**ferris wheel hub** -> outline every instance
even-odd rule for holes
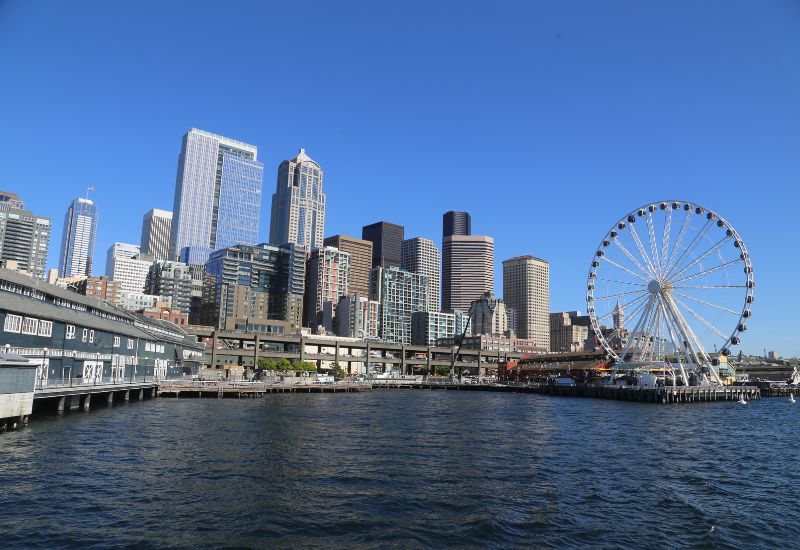
[[[649,282],[648,287],[648,291],[652,294],[656,294],[660,293],[663,287],[661,282],[655,279],[654,279]]]

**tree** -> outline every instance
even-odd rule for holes
[[[346,375],[343,369],[340,367],[338,363],[334,363],[332,366],[332,371],[334,376],[336,380],[339,380],[343,379]]]
[[[317,367],[315,363],[302,361],[294,362],[293,368],[298,371],[315,372],[317,371]]]
[[[264,358],[259,358],[257,361],[257,367],[266,370],[276,370],[276,362],[270,359]]]
[[[277,370],[285,371],[292,370],[292,364],[288,359],[284,358],[277,362],[277,363],[275,367]]]

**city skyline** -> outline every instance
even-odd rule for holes
[[[232,60],[202,44],[190,59],[178,53],[197,29],[211,26],[211,16],[201,10],[190,15],[196,26],[164,32],[141,11],[129,14],[128,29],[93,25],[93,6],[55,7],[40,16],[41,28],[12,24],[32,7],[5,3],[0,45],[19,54],[0,58],[6,73],[21,75],[16,86],[5,91],[3,147],[9,158],[0,165],[0,188],[23,194],[28,209],[59,224],[65,206],[89,184],[101,213],[95,255],[116,241],[137,243],[142,215],[152,208],[171,210],[179,135],[194,126],[256,144],[267,173],[266,201],[273,171],[293,151],[305,146],[326,171],[326,235],[360,236],[361,226],[383,218],[405,225],[406,233],[440,242],[442,212],[470,211],[474,233],[495,237],[495,273],[504,259],[529,254],[551,261],[551,311],[585,310],[585,277],[598,241],[619,216],[653,200],[688,200],[714,208],[735,224],[750,248],[759,285],[758,304],[742,349],[751,354],[772,346],[785,355],[800,355],[795,337],[798,300],[790,279],[799,259],[778,249],[775,236],[793,234],[790,218],[761,214],[798,199],[797,127],[800,115],[796,100],[800,77],[786,68],[799,38],[785,33],[786,12],[745,8],[727,11],[707,6],[693,6],[685,16],[700,22],[687,31],[681,18],[662,6],[632,7],[625,22],[614,19],[597,6],[577,15],[559,7],[524,8],[509,32],[495,15],[486,13],[479,26],[495,44],[487,54],[502,61],[488,64],[482,45],[460,42],[477,21],[466,16],[434,30],[425,26],[408,53],[423,63],[405,64],[383,41],[364,54],[380,79],[369,79],[341,53],[362,45],[345,30],[379,22],[367,13],[328,26],[332,8],[321,8],[308,22],[321,33],[319,39],[294,46],[308,68],[330,83],[325,90],[282,91],[274,82],[289,52],[279,43],[286,32],[275,25],[272,39],[253,31],[265,18],[264,8],[248,14],[214,14],[255,50],[275,53]],[[154,85],[145,91],[131,72],[117,67],[99,45],[111,39],[129,63],[140,57]],[[227,102],[202,73],[210,59],[230,64],[246,76],[229,82]],[[526,175],[493,187],[499,158],[526,165]],[[734,38],[755,28],[762,48],[755,54]],[[441,73],[441,60],[451,41],[465,48]],[[58,19],[74,22],[48,39],[43,29]],[[66,89],[57,95],[42,83],[44,77],[63,79]],[[57,266],[58,226],[51,237],[48,267]],[[39,45],[53,39],[69,44],[60,51],[44,53]],[[262,195],[259,241],[267,243],[265,199]],[[644,44],[636,53],[621,47],[614,35]],[[52,130],[56,125],[79,130],[70,141]],[[187,74],[199,78],[192,94],[184,93]],[[395,13],[398,28],[414,23],[406,13]],[[476,71],[486,71],[481,87],[469,86]],[[167,21],[180,15],[173,5],[161,14]],[[287,16],[280,6],[271,6],[275,21]],[[682,41],[669,37],[670,28],[682,28]],[[430,82],[423,94],[414,83],[420,78]],[[495,294],[502,296],[502,277],[496,276]],[[111,68],[113,79],[91,77]],[[154,37],[147,45],[135,39],[143,33]],[[379,25],[390,43],[395,31]],[[109,120],[126,132],[109,133]],[[443,7],[434,7],[430,17],[444,15]],[[429,163],[432,155],[455,161]],[[84,39],[75,43],[65,37],[76,33]],[[36,162],[44,151],[53,162]],[[406,105],[394,114],[387,105]],[[598,84],[597,74],[613,75]],[[34,75],[25,67],[41,67]]]

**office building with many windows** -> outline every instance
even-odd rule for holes
[[[0,260],[15,262],[17,270],[29,273],[35,277],[41,279],[45,277],[47,257],[52,226],[49,218],[35,215],[31,212],[24,209],[24,205],[22,201],[16,194],[0,191]]]
[[[152,209],[145,214],[143,219],[140,243],[140,251],[151,256],[156,260],[163,261],[171,259],[169,251],[172,220],[173,217],[172,212],[159,209]]]
[[[427,311],[435,312],[440,310],[440,252],[432,240],[420,237],[416,237],[402,241],[401,258],[401,269],[426,276],[428,280],[428,298]]]
[[[428,301],[427,297],[428,281],[426,276],[399,269],[395,267],[384,268],[376,266],[371,273],[371,293],[370,298],[380,304],[379,337],[388,342],[411,344],[411,329],[412,315],[419,311],[426,311]]]
[[[507,306],[512,308],[516,311],[517,332],[520,338],[532,340],[537,345],[549,351],[550,345],[550,322],[549,263],[545,260],[528,255],[508,259],[503,262],[503,286],[504,300]]]
[[[295,158],[284,161],[279,165],[276,190],[272,197],[270,228],[270,242],[278,245],[291,244],[306,246],[309,250],[323,246],[325,219],[326,197],[322,190],[323,172],[320,166],[306,154],[304,149],[301,149]]]
[[[471,235],[471,217],[468,212],[450,211],[443,215],[443,238],[456,235],[461,236],[467,236]]]
[[[60,253],[59,270],[59,277],[92,276],[93,258],[98,218],[98,210],[94,202],[86,198],[76,198],[71,203],[65,215]]]
[[[404,226],[384,221],[381,221],[362,227],[362,239],[372,242],[372,267],[382,267],[386,268],[391,267],[401,267],[402,253],[402,243],[404,239]]]
[[[483,293],[494,289],[494,240],[487,236],[466,236],[454,235],[443,238],[442,263],[442,310],[452,309],[467,312],[472,302],[480,298]]]
[[[459,337],[464,333],[464,328],[467,324],[468,317],[465,313],[455,312],[450,313],[435,311],[430,312],[415,312],[412,316],[412,339],[411,343],[417,345],[436,345],[439,339]],[[468,329],[467,335],[471,334]]]
[[[170,259],[177,259],[185,248],[193,249],[187,253],[204,261],[212,251],[239,244],[254,245],[258,240],[263,179],[263,164],[257,160],[257,148],[249,144],[193,128],[184,135],[179,161],[175,193],[170,242]]]
[[[377,339],[379,335],[379,303],[370,299],[366,296],[356,294],[342,297],[339,301],[336,310],[336,332],[337,336],[365,339]]]
[[[185,264],[179,262],[165,261],[155,261],[150,266],[146,280],[145,293],[169,299],[171,304],[171,309],[178,309],[183,314],[189,314],[191,305],[192,277],[189,267]]]
[[[315,249],[311,251],[306,270],[306,285],[304,310],[305,314],[305,324],[315,330],[321,327],[326,332],[333,332],[337,306],[341,297],[346,296],[350,285],[349,281],[350,273],[350,255],[333,247],[328,246]]]
[[[350,255],[350,271],[348,295],[358,294],[365,296],[369,296],[370,273],[372,265],[372,242],[342,235],[337,235],[325,238],[323,246],[332,246]]]

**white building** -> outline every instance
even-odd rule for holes
[[[441,259],[439,250],[431,239],[416,237],[402,241],[401,258],[401,268],[410,272],[425,275],[428,279],[428,298],[427,311],[436,312],[440,310],[440,275]]]
[[[380,303],[380,323],[379,334],[381,339],[389,342],[411,344],[411,326],[413,313],[426,310],[428,282],[426,276],[413,273],[393,267],[386,268],[376,267],[371,271],[371,283],[370,298]]]
[[[283,161],[279,167],[276,190],[272,197],[270,229],[270,243],[281,245],[289,243],[304,245],[311,249],[323,246],[325,219],[326,195],[322,192],[323,174],[321,167],[306,154],[304,149],[301,149],[295,158]]]
[[[412,316],[412,344],[419,345],[436,345],[439,339],[459,337],[462,335],[467,322],[468,317],[465,313],[455,312],[451,313],[434,311],[435,312],[415,312]],[[467,337],[471,334],[468,328]]]
[[[118,304],[121,308],[132,311],[138,311],[143,309],[155,307],[156,303],[166,303],[171,306],[171,299],[168,297],[162,297],[154,295],[151,295],[140,292],[132,292],[122,291],[120,294],[120,300]]]
[[[114,242],[109,248],[107,252],[105,273],[107,277],[112,278],[114,267],[114,259],[119,258],[134,258],[140,254],[140,249],[139,245],[119,242]]]
[[[169,250],[172,220],[173,216],[172,212],[159,209],[152,209],[144,215],[141,235],[140,248],[142,252],[151,256],[156,260],[161,261],[165,261],[169,259],[174,259],[169,257]]]
[[[479,299],[474,301],[470,306],[471,318],[471,330],[474,335],[504,335],[511,328],[509,322],[508,310],[503,300],[496,297],[493,292],[489,291],[484,293]]]
[[[536,345],[549,350],[550,346],[550,324],[549,263],[545,260],[527,255],[513,258],[503,261],[503,293],[506,306],[515,310],[518,336],[523,339],[528,339],[534,341]]]
[[[336,314],[336,307],[341,297],[347,295],[349,287],[350,265],[350,255],[330,246],[312,250],[307,264],[306,279],[306,285],[304,313],[306,317],[306,325],[314,329],[321,325],[328,332],[334,332],[333,319]]]
[[[112,260],[111,271],[107,274],[110,279],[120,284],[120,289],[125,292],[135,292],[142,293],[145,289],[148,273],[153,262],[148,259],[138,259],[143,257],[143,255],[136,258],[117,257]]]
[[[361,295],[352,295],[341,298],[336,309],[336,319],[337,335],[345,337],[353,337],[361,339],[374,338],[379,337],[379,303]]]

